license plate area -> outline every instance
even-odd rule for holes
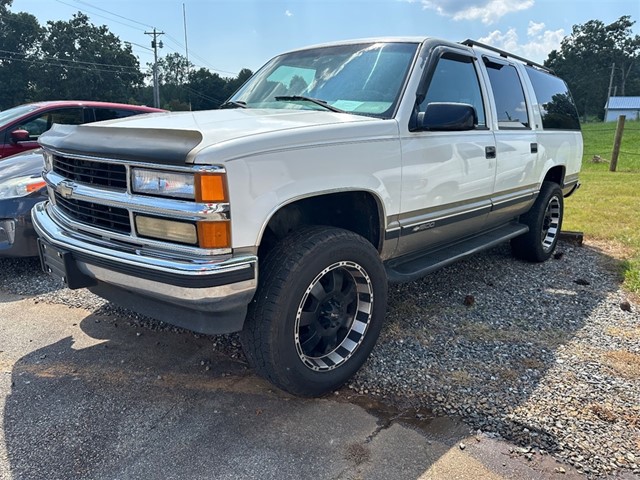
[[[91,286],[96,284],[96,280],[81,272],[74,259],[71,252],[60,249],[38,238],[39,253],[42,269],[48,274],[63,281],[69,289],[76,289]]]

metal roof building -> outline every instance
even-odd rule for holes
[[[610,98],[605,106],[605,122],[616,121],[620,115],[625,115],[627,120],[633,120],[640,119],[640,96],[631,96],[619,97],[615,96]]]

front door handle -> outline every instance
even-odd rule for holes
[[[496,147],[494,146],[486,146],[485,149],[485,157],[488,159],[495,159],[496,157]]]

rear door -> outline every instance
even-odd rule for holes
[[[492,198],[492,209],[488,219],[488,226],[501,224],[528,210],[535,198],[542,167],[539,160],[537,139],[531,113],[531,103],[524,87],[522,66],[501,57],[483,56],[483,63],[485,68],[495,105],[496,171],[494,192]]]

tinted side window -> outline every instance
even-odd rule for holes
[[[555,129],[580,130],[579,119],[576,108],[567,86],[564,81],[559,78],[542,71],[527,66],[526,70],[532,84],[541,111],[543,128],[546,129]]]
[[[76,125],[84,123],[83,108],[68,108],[66,109],[52,110],[35,117],[27,119],[16,127],[16,129],[23,129],[28,131],[31,140],[35,140],[55,123]]]
[[[49,113],[45,113],[37,117],[32,117],[25,120],[15,127],[17,129],[28,130],[30,140],[36,140],[43,133],[51,127],[51,123],[49,123]]]
[[[434,102],[449,102],[469,104],[475,108],[478,118],[478,126],[486,126],[485,114],[479,82],[473,61],[469,56],[469,61],[462,61],[457,58],[448,58],[444,56],[439,59],[424,100],[419,107],[420,112],[425,112],[427,104]]]
[[[82,108],[68,108],[66,109],[54,110],[49,113],[50,117],[50,122],[51,124],[55,123],[60,124],[77,125],[81,124],[85,122]]]
[[[95,113],[96,121],[108,120],[113,119],[123,118],[134,115],[140,113],[135,111],[118,109],[96,108]]]
[[[514,128],[526,128],[530,127],[523,89],[516,68],[511,65],[495,63],[485,57],[485,62],[496,104],[499,128],[503,129]]]

